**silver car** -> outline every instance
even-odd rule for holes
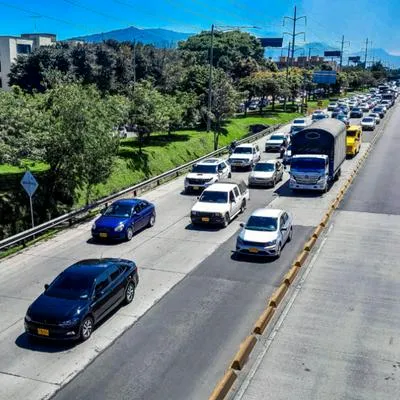
[[[283,177],[284,168],[282,163],[278,160],[271,160],[267,161],[262,161],[257,163],[253,168],[252,172],[249,174],[248,183],[249,186],[269,186],[274,187]]]
[[[271,256],[279,258],[284,245],[292,239],[293,231],[293,220],[292,216],[289,212],[279,209],[260,208],[253,212],[245,224],[241,224],[242,228],[237,238],[236,247],[236,254],[242,254],[258,256]]]

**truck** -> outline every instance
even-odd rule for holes
[[[344,123],[338,120],[330,118],[320,121],[305,129],[293,135],[291,146],[292,155],[291,161],[289,187],[293,190],[312,190],[325,192],[329,189],[330,183],[338,178],[341,173],[341,167],[346,157],[346,127]]]
[[[225,179],[217,182],[208,187],[203,191],[196,204],[192,207],[190,215],[191,221],[193,225],[201,224],[210,225],[220,225],[227,227],[231,220],[236,217],[239,213],[243,213],[249,200],[249,190],[244,180],[238,181],[230,179]]]

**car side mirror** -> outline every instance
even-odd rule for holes
[[[49,288],[49,284],[45,284],[44,287],[45,291]]]
[[[104,208],[100,210],[100,214],[103,215],[104,215],[105,212],[107,208],[105,206]]]
[[[240,223],[240,227],[244,228],[243,227],[245,226],[244,223]]]

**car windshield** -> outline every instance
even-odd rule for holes
[[[365,122],[369,123],[374,121],[374,119],[372,118],[365,118],[361,121],[364,122]]]
[[[261,231],[267,231],[272,232],[277,230],[277,227],[278,223],[277,218],[271,217],[255,216],[251,216],[248,221],[245,227],[246,230]]]
[[[90,296],[92,288],[93,288],[94,278],[89,277],[82,274],[81,273],[77,274],[70,272],[65,272],[60,274],[45,292],[46,296],[65,299],[72,300],[86,299]]]
[[[194,167],[193,165],[192,172],[195,173],[200,173],[211,174],[215,174],[216,172],[216,166],[214,165],[195,165]]]
[[[317,170],[324,169],[325,167],[325,163],[324,159],[316,158],[295,158],[297,159],[292,159],[291,165],[291,169],[311,170]]]
[[[234,150],[233,154],[252,154],[252,148],[250,147],[238,147]]]
[[[270,140],[279,140],[283,141],[285,138],[285,136],[281,135],[272,135],[270,138]]]
[[[127,218],[131,216],[132,209],[132,205],[126,204],[116,203],[107,208],[103,215],[105,216],[118,217],[123,217]]]
[[[293,124],[304,124],[305,122],[305,120],[303,119],[295,119],[293,122]]]
[[[255,165],[254,170],[255,171],[260,171],[267,172],[274,171],[274,164],[270,163],[259,163]]]
[[[357,133],[357,132],[356,130],[349,130],[346,135],[349,137],[355,137]]]
[[[202,194],[199,200],[200,202],[219,203],[227,203],[228,201],[228,194],[227,192],[209,191],[205,190]]]
[[[383,108],[381,107],[377,107],[379,108],[375,108],[374,111],[378,112],[383,110]]]
[[[355,112],[361,111],[360,108],[353,108],[353,111],[357,111]]]
[[[325,116],[322,114],[316,114],[315,116],[314,114],[312,118],[315,119],[325,119]]]

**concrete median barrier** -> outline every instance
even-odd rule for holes
[[[300,267],[303,265],[307,258],[309,254],[309,252],[303,250],[300,254],[295,261],[293,265]]]
[[[316,238],[312,236],[306,243],[304,247],[304,251],[309,252],[310,252],[313,247],[315,244],[317,240]]]
[[[209,400],[223,400],[226,396],[232,387],[234,383],[237,378],[237,374],[232,369],[228,369],[223,378],[219,381],[217,385],[214,389],[209,398]]]
[[[289,286],[290,285],[291,285],[297,275],[299,270],[300,270],[300,267],[293,265],[290,269],[286,274],[284,278],[284,283]]]
[[[269,322],[272,318],[274,314],[275,310],[275,308],[271,306],[268,306],[258,319],[255,324],[253,328],[253,333],[256,334],[261,335],[264,331]]]
[[[236,354],[232,362],[231,367],[232,369],[237,370],[241,370],[246,362],[257,341],[257,338],[253,334],[249,336],[241,343],[239,350]]]
[[[279,304],[283,298],[286,293],[288,289],[288,285],[286,283],[282,283],[275,291],[272,295],[269,300],[268,305],[276,308]]]

